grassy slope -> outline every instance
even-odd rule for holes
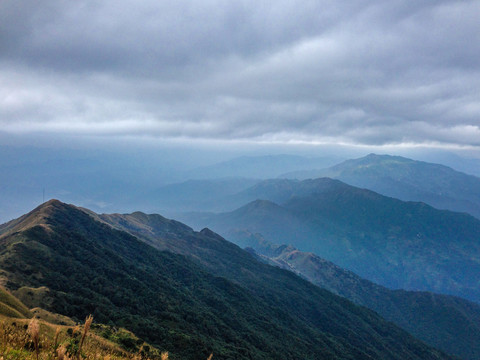
[[[67,317],[38,308],[30,310],[16,297],[5,289],[0,288],[0,357],[12,360],[17,360],[37,359],[29,327],[33,315],[39,325],[39,350],[38,359],[56,359],[58,347],[64,347],[69,358],[74,358],[84,329]],[[142,352],[144,359],[161,359],[160,352],[156,349],[140,340],[132,333],[122,328],[116,329],[102,324],[94,323],[91,327],[81,351],[82,358],[95,359],[108,359],[112,356],[116,359],[133,359]],[[8,306],[13,312],[1,312],[2,306]]]
[[[341,359],[445,359],[449,357],[432,350],[403,331],[384,321],[374,313],[318,288],[288,272],[264,266],[267,276],[260,273],[252,274],[259,279],[251,290],[235,284],[222,277],[215,277],[182,256],[158,251],[123,232],[113,230],[108,226],[95,221],[87,214],[73,207],[57,202],[51,202],[35,212],[46,212],[45,222],[29,228],[19,224],[22,231],[16,232],[13,228],[0,238],[0,263],[10,280],[9,287],[47,285],[56,296],[52,307],[55,311],[79,318],[90,312],[101,322],[111,322],[126,327],[163,348],[174,352],[183,359],[207,357],[210,352],[223,359],[320,358]],[[270,279],[280,279],[284,281],[282,289],[269,285]],[[253,268],[240,268],[241,272],[253,272]]]
[[[123,329],[113,329],[97,324],[92,324],[82,347],[81,352],[83,359],[101,359],[132,360],[138,358],[139,353],[143,353],[145,360],[156,360],[161,358],[160,353],[157,349],[143,342],[139,342],[135,335]],[[0,315],[0,356],[5,359],[14,360],[37,360],[36,353],[28,327],[31,320],[14,318],[8,316]],[[70,359],[74,359],[83,331],[83,326],[59,326],[43,320],[37,320],[39,324],[39,360],[57,359],[57,348],[64,348]],[[106,339],[105,329],[116,335]],[[127,350],[124,344],[136,344]]]
[[[0,314],[6,316],[22,318],[30,318],[34,315],[30,311],[25,305],[9,292],[1,287],[0,289]]]

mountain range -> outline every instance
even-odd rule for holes
[[[233,158],[227,161],[220,161],[227,155],[190,149],[185,149],[180,152],[175,149],[168,149],[160,145],[155,151],[138,148],[131,152],[127,147],[115,150],[100,150],[96,148],[79,150],[73,149],[59,151],[55,148],[27,146],[0,146],[0,171],[3,175],[0,180],[0,222],[6,222],[30,210],[43,199],[57,198],[86,207],[98,212],[130,212],[140,209],[151,212],[167,212],[214,209],[217,203],[204,196],[206,187],[213,186],[220,193],[223,188],[223,196],[232,191],[235,193],[244,189],[246,184],[253,185],[247,179],[263,179],[277,176],[284,172],[331,166],[345,158],[324,156],[310,157],[290,155],[246,156]],[[172,194],[181,199],[184,191],[193,194],[191,198],[186,197],[184,201],[174,201]],[[233,184],[240,185],[234,192],[231,184],[227,184],[227,179],[234,179]],[[224,201],[218,209],[225,210]]]
[[[323,168],[334,165],[343,160],[341,157],[332,156],[318,157],[308,157],[296,155],[280,154],[278,155],[250,156],[243,156],[234,158],[230,160],[196,168],[189,171],[184,175],[191,179],[209,179],[235,177],[265,179],[274,178],[283,173],[288,172],[305,170],[315,168]]]
[[[290,172],[279,176],[283,178],[303,179],[323,177],[333,178],[354,186],[371,190],[387,196],[394,197],[406,201],[422,201],[436,208],[468,213],[480,219],[480,178],[472,175],[468,175],[443,165],[414,160],[398,156],[369,154],[368,156],[357,159],[347,160],[341,163],[325,169]]]
[[[165,185],[150,191],[144,202],[144,207],[159,210],[163,213],[173,214],[181,212],[200,211],[207,209],[210,211],[226,211],[234,209],[245,204],[244,197],[240,195],[247,189],[260,182],[262,180],[247,178],[231,177],[229,178],[224,178],[204,180],[189,180],[184,182]]]
[[[182,224],[156,216],[150,217],[137,212],[131,215],[133,226],[116,215],[104,216],[53,200],[42,205],[26,215],[0,226],[0,276],[2,281],[14,294],[48,288],[48,300],[42,303],[51,310],[80,320],[91,312],[97,321],[125,327],[160,348],[171,351],[172,358],[193,359],[213,353],[220,359],[289,359],[293,358],[316,359],[448,359],[452,357],[430,348],[373,312],[318,287],[287,271],[258,262],[254,257],[207,229],[195,232]],[[216,261],[225,265],[214,271],[215,265],[204,266],[206,259],[198,260],[199,254],[213,254],[224,248],[232,251]],[[159,250],[163,247],[181,247],[181,242],[194,249],[187,256]],[[153,246],[129,233],[115,228],[121,226],[136,230],[148,219],[140,228]],[[235,252],[240,258],[224,259]],[[109,225],[107,221],[113,222],[118,218],[118,225]],[[155,229],[153,224],[164,224]]]
[[[257,199],[275,199],[274,202],[281,203],[289,196],[288,189],[281,189],[282,186],[291,186],[292,182],[288,181],[281,182],[280,179],[313,179],[321,177],[327,177],[340,180],[350,185],[371,190],[386,196],[397,198],[401,200],[423,202],[436,208],[468,213],[480,218],[480,178],[453,170],[447,166],[408,159],[397,156],[371,154],[363,158],[348,160],[329,168],[317,170],[305,170],[286,173],[273,180],[261,180],[263,174],[252,171],[243,171],[246,162],[251,161],[260,168],[267,170],[269,157],[240,158],[213,166],[210,177],[205,175],[205,179],[190,180],[157,187],[153,190],[149,190],[140,196],[143,200],[141,207],[147,211],[160,212],[175,218],[182,212],[220,212],[231,211]],[[300,168],[307,166],[309,158],[278,156],[274,162],[279,170],[281,166],[288,167],[289,161],[297,161]],[[214,175],[242,174],[249,177],[238,177],[230,176],[216,179]],[[207,170],[203,169],[197,175],[194,171],[189,175],[194,179]],[[240,168],[233,172],[236,163]],[[278,174],[273,170],[271,174]],[[258,179],[253,177],[259,175]],[[229,174],[228,169],[232,170]]]
[[[269,242],[289,244],[306,251],[312,252],[371,281],[393,289],[422,290],[459,296],[480,303],[480,291],[478,285],[480,281],[480,221],[471,215],[436,209],[424,203],[403,201],[381,195],[371,191],[354,187],[333,179],[321,178],[301,181],[280,179],[262,182],[246,191],[259,199],[233,211],[222,213],[195,213],[185,214],[179,219],[195,227],[208,227],[227,237],[232,230],[246,230],[252,233],[261,233]]]

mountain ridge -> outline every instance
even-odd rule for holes
[[[206,268],[172,252],[159,251],[129,234],[97,221],[90,215],[79,208],[54,201],[29,213],[30,219],[39,214],[50,213],[46,220],[24,224],[20,221],[4,227],[0,239],[0,265],[8,279],[8,287],[15,288],[22,286],[49,286],[54,297],[52,308],[60,313],[80,318],[91,312],[101,322],[109,322],[135,330],[136,334],[171,352],[173,357],[179,356],[187,360],[208,355],[212,352],[220,358],[245,359],[297,358],[368,359],[447,359],[452,358],[430,348],[368,310],[310,284],[291,273],[252,261],[252,257],[244,251],[242,255],[263,272],[243,268],[243,276],[253,282],[249,288],[208,272]],[[205,229],[196,239],[185,239],[203,241],[210,237],[222,243],[227,241]],[[283,284],[281,288],[270,286],[270,276],[278,285]]]
[[[307,178],[328,177],[337,179],[354,186],[364,188],[405,201],[421,201],[439,209],[443,209],[460,212],[466,212],[480,219],[480,178],[473,175],[469,175],[444,165],[414,160],[399,156],[370,154],[361,158],[348,160],[328,168],[303,172],[286,173],[279,177],[303,179]]]
[[[266,261],[299,274],[313,283],[348,299],[356,303],[367,307],[377,312],[386,319],[393,322],[428,343],[465,359],[476,360],[480,355],[480,305],[456,297],[425,292],[416,292],[400,290],[391,290],[361,278],[357,275],[311,253],[303,252],[290,245],[275,245],[268,242],[259,234],[241,233],[231,234],[240,239]]]
[[[268,250],[269,259],[275,257],[274,265],[283,267],[298,274],[312,282],[352,301],[375,310],[390,321],[392,321],[411,332],[415,331],[415,335],[433,345],[449,352],[464,356],[465,359],[476,360],[480,352],[480,338],[474,329],[478,329],[480,322],[480,306],[476,305],[465,300],[441,295],[432,294],[432,302],[429,295],[415,294],[411,292],[393,291],[365,280],[360,281],[358,276],[317,257],[313,258],[329,266],[321,268],[327,273],[322,273],[330,282],[315,282],[295,263],[284,258],[279,262],[279,257],[283,254],[305,254],[289,245],[271,246],[265,240],[261,247]],[[241,283],[249,283],[252,279],[239,275],[242,271],[236,271],[238,265],[231,259],[240,258],[243,254],[238,247],[232,244],[226,244],[224,240],[208,229],[203,229],[201,233],[214,235],[220,242],[218,247],[206,247],[203,252],[199,249],[186,251],[181,246],[186,246],[192,249],[193,244],[179,244],[176,239],[169,240],[162,237],[166,234],[157,230],[156,237],[144,240],[152,241],[152,245],[161,249],[165,248],[164,242],[170,242],[178,247],[171,246],[170,250],[184,254],[212,269],[216,274]],[[238,233],[236,239],[234,233],[230,233],[225,237],[244,247],[258,245],[258,241],[240,243]],[[257,200],[252,203],[252,209],[273,206],[279,206],[268,201]],[[434,315],[440,319],[453,319],[453,323],[446,327],[443,323],[428,322]],[[124,229],[130,229],[134,234],[142,238],[142,233],[124,225]],[[129,214],[117,215],[128,222]],[[476,317],[476,322],[469,324],[468,317]],[[244,267],[252,270],[256,267],[250,263]],[[332,273],[339,278],[337,285],[332,278]],[[454,325],[458,326],[458,330],[452,336],[452,329],[456,329]],[[347,289],[347,292],[340,292],[338,288]],[[395,316],[389,316],[389,311],[393,311]],[[415,310],[422,304],[422,311]],[[455,321],[456,316],[459,320],[459,325]],[[449,310],[450,306],[454,306],[453,311]],[[377,299],[380,305],[374,303]],[[271,284],[276,280],[270,279]],[[225,246],[221,247],[222,241]]]
[[[351,186],[336,180],[316,179],[290,182],[298,189],[279,195],[284,203],[270,206],[275,212],[266,211],[265,207],[258,211],[251,203],[231,212],[215,214],[190,214],[179,219],[196,227],[208,227],[224,236],[234,229],[243,229],[253,233],[261,233],[271,243],[289,243],[298,248],[313,252],[372,281],[391,288],[404,288],[408,290],[423,290],[455,295],[479,302],[478,283],[480,279],[480,221],[471,215],[436,209],[424,203],[403,201],[381,195],[372,191]],[[277,195],[274,191],[267,194],[264,200],[273,201]],[[315,191],[315,184],[319,185],[319,191]],[[277,180],[283,184],[286,180]],[[269,199],[273,193],[275,197]]]

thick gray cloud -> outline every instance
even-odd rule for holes
[[[0,127],[4,133],[40,133],[115,136],[134,135],[173,139],[238,139],[265,142],[341,143],[374,145],[399,143],[480,146],[480,6],[479,1],[329,1],[174,1],[21,1],[5,0],[0,3]]]

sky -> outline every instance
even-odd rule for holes
[[[0,143],[43,138],[53,143],[67,139],[139,142],[156,142],[319,145],[326,144],[367,147],[413,147],[418,146],[480,150],[480,1],[391,0],[249,1],[184,1],[119,1],[1,0],[0,5]]]

